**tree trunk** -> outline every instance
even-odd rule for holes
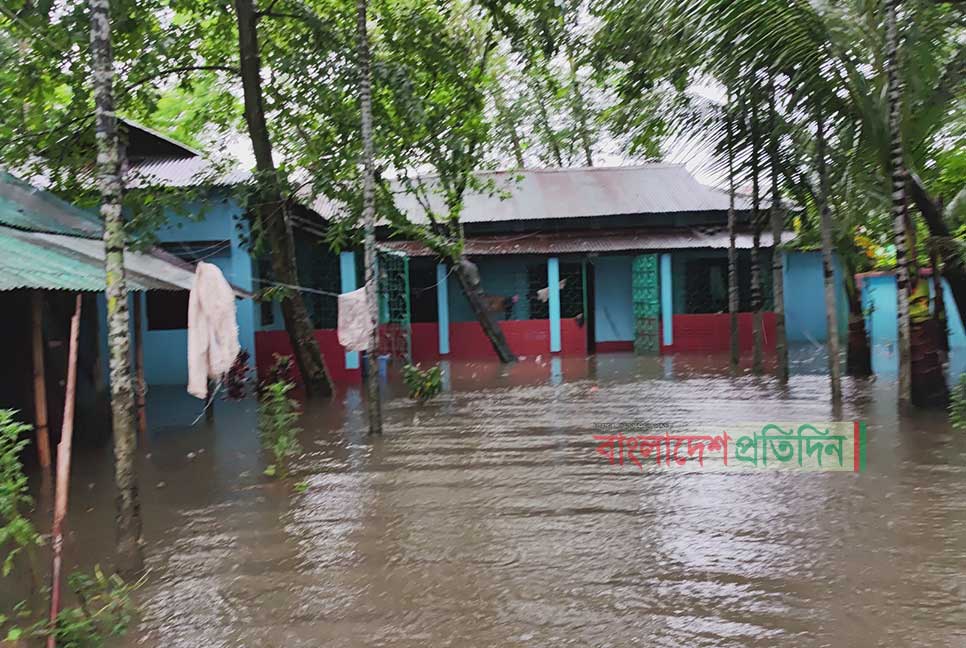
[[[130,337],[127,290],[124,265],[125,235],[121,201],[123,188],[113,89],[114,79],[109,0],[90,0],[92,69],[94,91],[98,178],[101,196],[101,214],[104,224],[106,290],[111,398],[115,461],[115,478],[118,490],[116,521],[118,571],[129,576],[143,569],[143,557],[141,543],[141,519],[135,458],[136,446],[133,389],[130,371]]]
[[[763,341],[762,296],[760,256],[761,220],[760,207],[760,160],[761,152],[758,117],[757,101],[753,104],[750,128],[752,139],[752,209],[751,218],[753,230],[753,247],[751,253],[751,296],[753,315],[753,373],[758,374],[763,373]]]
[[[308,398],[331,394],[331,386],[314,333],[314,328],[297,287],[299,283],[296,262],[295,248],[288,203],[282,195],[282,183],[273,159],[272,148],[264,111],[260,73],[261,69],[254,0],[234,0],[239,36],[240,67],[244,96],[244,114],[255,157],[258,187],[255,198],[255,214],[267,238],[271,252],[271,266],[274,280],[289,289],[282,300],[281,307],[285,326]]]
[[[586,106],[584,97],[581,91],[579,81],[577,74],[577,66],[572,52],[568,50],[568,59],[570,74],[571,87],[573,95],[572,99],[574,115],[582,146],[586,164],[589,168],[593,166],[593,160],[592,143],[587,122]]]
[[[449,260],[452,271],[455,275],[466,297],[473,312],[491,343],[493,348],[501,362],[506,363],[514,362],[516,358],[509,347],[502,330],[498,324],[494,322],[482,299],[478,283],[478,279],[470,276],[466,269],[465,262],[465,256],[456,261]]]
[[[728,297],[730,321],[730,362],[732,371],[737,372],[740,359],[738,316],[739,306],[739,298],[737,280],[736,219],[735,200],[734,139],[733,130],[731,97],[729,92],[727,107],[728,113],[726,117],[728,167],[729,193],[728,227],[729,235],[728,262]]]
[[[938,253],[933,249],[930,253],[930,266],[932,271],[933,289],[935,307],[934,310],[934,317],[938,322],[940,330],[940,334],[939,345],[944,355],[943,362],[949,359],[945,356],[949,350],[949,342],[948,319],[945,306],[944,291],[940,269]]]
[[[541,125],[544,129],[548,145],[552,154],[557,167],[563,167],[562,153],[559,146],[556,135],[550,123],[544,102],[544,97],[542,84],[539,80],[537,83],[537,97],[538,115]]]
[[[361,115],[361,133],[363,145],[363,208],[365,275],[365,286],[370,318],[373,326],[367,349],[367,369],[366,376],[367,408],[370,434],[382,434],[382,419],[378,368],[379,314],[378,291],[376,271],[377,256],[375,234],[376,215],[374,194],[375,190],[374,145],[373,141],[370,54],[367,30],[367,0],[357,0],[357,19],[360,111]]]
[[[828,360],[833,408],[841,404],[841,385],[839,355],[839,345],[833,259],[832,217],[829,202],[829,181],[826,160],[826,147],[824,117],[819,113],[817,120],[816,150],[817,158],[817,169],[819,177],[818,205],[821,217],[821,229],[825,308],[826,312]]]
[[[966,260],[959,250],[958,245],[948,245],[953,236],[943,217],[943,211],[938,202],[930,197],[921,180],[912,173],[909,185],[911,194],[929,230],[931,239],[940,243],[939,252],[943,262],[943,271],[942,276],[947,280],[956,304],[962,322],[966,322]]]
[[[512,150],[517,167],[521,169],[525,167],[522,146],[517,127],[516,121],[506,106],[503,95],[502,88],[497,82],[494,91],[494,100],[499,118],[507,132],[510,139]]]
[[[779,189],[779,139],[776,120],[775,91],[772,85],[770,100],[770,154],[771,198],[770,221],[772,233],[772,272],[773,306],[776,325],[776,341],[777,375],[781,384],[788,383],[789,375],[788,345],[786,331],[783,282],[784,278],[783,266],[784,262],[781,237],[784,226],[784,210]]]
[[[898,28],[896,14],[896,0],[885,0],[886,46],[887,97],[888,101],[892,192],[892,218],[895,238],[898,321],[898,401],[900,409],[906,409],[911,401],[911,360],[909,298],[909,273],[907,247],[908,234],[906,230],[907,218],[907,200],[906,187],[908,179],[903,152],[901,128],[901,109],[902,89],[898,57]]]
[[[843,259],[844,271],[844,283],[849,306],[848,332],[846,356],[846,374],[855,377],[867,377],[872,375],[871,354],[871,349],[865,324],[865,318],[862,306],[862,295],[861,290],[855,278],[856,269],[848,260],[846,255]]]

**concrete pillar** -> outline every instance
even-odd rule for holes
[[[449,329],[448,286],[448,272],[445,264],[438,264],[436,268],[437,290],[438,320],[439,354],[443,356],[450,354]]]
[[[663,341],[663,346],[671,346],[673,343],[673,299],[672,276],[672,259],[670,253],[663,253],[660,258],[660,282],[661,310]]]
[[[341,293],[347,293],[356,290],[357,286],[356,277],[355,255],[353,251],[340,252],[340,269]],[[345,365],[347,369],[358,369],[360,365],[359,352],[346,352],[345,357]]]
[[[555,257],[548,258],[548,289],[549,297],[548,301],[549,311],[550,333],[550,352],[555,353],[561,351],[561,323],[560,296],[559,259]]]

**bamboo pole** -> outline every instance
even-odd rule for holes
[[[146,395],[146,388],[144,374],[143,339],[142,320],[142,293],[134,293],[133,305],[134,334],[135,356],[135,401],[139,442],[143,446],[147,440]]]
[[[44,360],[43,311],[43,296],[39,290],[34,290],[31,295],[32,325],[32,353],[34,397],[37,448],[40,464],[46,474],[50,472],[51,460],[50,439],[49,435],[45,369]]]
[[[60,441],[58,445],[55,502],[52,531],[53,543],[52,576],[50,615],[50,625],[47,643],[47,648],[56,648],[56,638],[54,633],[60,608],[61,592],[61,577],[63,542],[63,522],[67,512],[76,385],[78,345],[82,302],[82,297],[79,293],[76,297],[75,310],[71,320],[69,348],[69,355],[65,396],[64,414]]]

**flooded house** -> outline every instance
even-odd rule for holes
[[[519,170],[477,174],[488,190],[468,193],[460,219],[466,238],[465,253],[476,264],[492,317],[498,321],[513,352],[519,356],[583,355],[614,352],[662,353],[683,352],[709,353],[727,350],[729,343],[728,287],[728,194],[699,183],[682,164],[649,164],[637,166]],[[379,228],[379,244],[389,269],[381,269],[384,323],[406,331],[402,343],[394,333],[383,353],[407,355],[415,361],[433,361],[440,358],[481,359],[496,357],[457,282],[432,251],[418,241],[395,239],[387,228]],[[785,251],[783,268],[788,336],[791,343],[822,342],[825,336],[821,257],[817,252]],[[752,348],[751,263],[753,240],[750,199],[740,195],[736,205],[741,347]],[[774,349],[775,321],[771,303],[772,235],[768,229],[761,233],[759,261],[761,269],[765,349]],[[396,193],[396,206],[411,222],[427,224],[425,201],[402,191]],[[324,217],[338,216],[331,204],[319,200],[314,207]],[[356,267],[357,253],[342,252],[342,268]],[[838,305],[845,321],[846,298],[840,288]],[[795,235],[784,231],[783,242],[788,244]],[[343,288],[351,289],[360,284],[350,280]],[[441,203],[429,206],[443,214]],[[430,201],[439,199],[429,190]]]
[[[728,193],[700,184],[682,164],[647,164],[636,166],[516,170],[476,174],[485,189],[468,192],[460,219],[466,236],[466,254],[477,266],[488,306],[516,356],[584,356],[597,353],[711,353],[726,350],[729,343],[728,286]],[[417,241],[398,239],[387,226],[379,226],[382,355],[419,362],[440,360],[496,358],[456,280],[433,252]],[[324,239],[328,220],[341,216],[341,207],[323,198],[292,207],[300,287],[329,373],[336,383],[359,383],[362,365],[358,353],[346,353],[337,340],[337,295],[362,286],[362,250],[332,251]],[[173,215],[157,234],[162,248],[189,263],[203,260],[216,264],[238,289],[254,292],[272,285],[267,259],[253,257],[248,245],[248,219],[234,188],[249,176],[234,170],[208,187],[204,200],[193,213]],[[146,315],[142,324],[147,384],[183,385],[186,377],[186,295],[150,293],[141,296]],[[817,252],[786,250],[783,258],[789,343],[821,343],[825,337],[821,258]],[[200,152],[140,127],[128,151],[132,168],[155,184],[187,189],[198,186],[207,164]],[[278,303],[241,301],[238,316],[241,343],[263,373],[277,354],[292,353]],[[751,259],[753,240],[750,199],[739,195],[736,205],[741,346],[749,350],[752,342]],[[765,349],[774,348],[771,232],[767,228],[759,238]],[[428,223],[423,201],[395,186],[395,206],[413,223]],[[432,177],[424,179],[432,209],[440,208]],[[839,290],[840,323],[847,323],[845,291]],[[783,241],[789,244],[794,233],[784,232]]]
[[[103,226],[98,216],[76,207],[5,172],[0,172],[0,306],[6,314],[1,323],[4,364],[0,386],[0,406],[20,410],[22,419],[34,425],[38,433],[38,452],[41,465],[50,462],[50,447],[46,442],[48,428],[55,442],[60,428],[64,402],[64,384],[67,366],[69,325],[78,294],[82,295],[81,321],[78,354],[76,425],[79,441],[96,443],[107,439],[109,432],[109,417],[105,284]],[[132,365],[149,371],[152,363],[141,360],[136,352],[142,341],[136,323],[143,319],[137,305],[147,295],[188,295],[193,277],[193,267],[159,249],[125,253],[126,277],[131,296],[133,338]]]

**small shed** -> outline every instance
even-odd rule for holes
[[[0,172],[0,307],[6,316],[0,320],[0,345],[7,366],[0,379],[0,407],[21,409],[21,418],[36,425],[38,454],[41,464],[49,462],[48,429],[55,443],[63,409],[63,382],[66,371],[69,322],[76,293],[83,293],[83,315],[79,348],[76,427],[79,441],[107,439],[110,423],[104,346],[106,313],[97,295],[105,290],[103,227],[99,217],[30,185],[5,172]],[[194,266],[160,250],[125,252],[126,277],[130,291],[190,291]],[[133,331],[140,330],[133,322],[141,315],[136,308],[132,318]]]

